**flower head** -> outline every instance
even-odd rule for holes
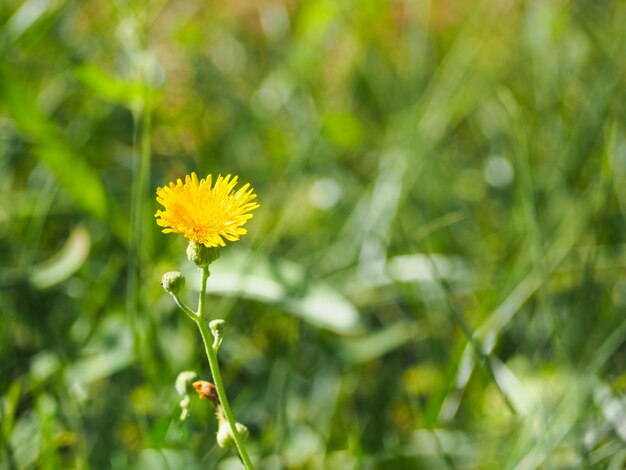
[[[155,215],[157,224],[163,227],[162,233],[181,233],[188,239],[208,247],[225,246],[224,239],[231,241],[239,240],[240,236],[246,234],[247,230],[241,227],[254,215],[249,212],[259,207],[258,203],[252,201],[257,197],[250,185],[246,184],[235,192],[232,192],[237,183],[238,177],[229,175],[225,177],[219,176],[212,187],[212,174],[205,179],[198,180],[196,173],[187,174],[184,184],[180,179],[165,186],[157,189],[157,202],[164,206],[165,210],[158,210]]]

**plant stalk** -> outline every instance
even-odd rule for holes
[[[213,335],[209,330],[205,316],[204,307],[204,300],[206,292],[206,286],[209,275],[208,267],[202,268],[202,277],[200,293],[198,305],[198,314],[195,320],[199,328],[201,334],[214,382],[218,395],[221,404],[231,429],[237,449],[246,470],[255,470],[246,451],[243,440],[237,429],[235,420],[228,401],[222,379],[217,358],[217,352],[213,345]]]

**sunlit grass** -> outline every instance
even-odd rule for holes
[[[212,317],[228,319],[228,340],[219,350],[234,414],[251,429],[249,452],[260,468],[622,468],[626,459],[624,348],[626,161],[624,94],[626,8],[619,2],[482,2],[462,7],[450,2],[316,1],[266,5],[172,1],[133,7],[123,2],[9,1],[0,6],[0,255],[0,468],[226,468],[232,455],[214,446],[216,425],[207,404],[194,400],[189,419],[181,425],[174,382],[180,370],[191,369],[210,379],[193,326],[161,295],[161,273],[180,268],[185,244],[155,235],[153,189],[188,173],[236,174],[253,183],[263,207],[248,224],[249,234],[214,264],[206,305]]]

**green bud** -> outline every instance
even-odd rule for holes
[[[179,272],[176,271],[172,272],[168,272],[163,276],[161,284],[165,290],[169,293],[174,295],[181,291],[185,284],[185,278],[183,274]]]
[[[236,444],[235,441],[230,424],[225,420],[220,422],[216,438],[218,445],[223,448],[234,448]],[[237,431],[244,441],[247,439],[249,432],[246,426],[240,423],[236,423]]]
[[[196,373],[192,371],[182,371],[178,376],[175,383],[175,387],[177,392],[181,397],[179,404],[181,409],[180,421],[183,421],[189,416],[190,412],[191,399],[188,393],[188,387],[191,381],[197,377]]]
[[[195,263],[198,267],[203,268],[209,266],[214,261],[218,259],[220,255],[220,251],[219,247],[207,247],[194,241],[190,241],[186,251],[187,256],[189,260]]]
[[[210,322],[209,325],[210,328],[212,333],[215,337],[222,337],[226,322],[224,320],[220,319],[215,319]]]
[[[226,322],[221,319],[215,319],[217,320],[212,320],[209,324],[210,329],[212,334],[214,338],[213,344],[213,348],[216,352],[218,350],[223,338],[223,333]]]
[[[197,374],[193,371],[183,371],[178,374],[176,379],[175,386],[176,390],[179,395],[183,396],[187,393],[187,389],[191,382],[197,378]]]

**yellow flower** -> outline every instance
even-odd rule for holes
[[[248,212],[260,206],[256,202],[252,202],[256,197],[253,188],[246,184],[234,193],[232,192],[237,183],[238,177],[229,175],[225,177],[219,176],[212,187],[212,174],[205,179],[198,180],[196,173],[192,171],[191,175],[186,175],[184,184],[179,178],[176,183],[172,182],[167,186],[158,188],[156,200],[166,209],[157,211],[155,215],[157,224],[163,227],[163,233],[182,233],[186,238],[208,247],[225,246],[224,239],[231,241],[239,240],[240,236],[246,234],[247,230],[241,227],[254,215]]]

